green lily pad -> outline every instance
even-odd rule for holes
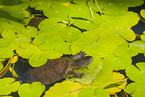
[[[90,29],[96,29],[97,27],[100,27],[103,22],[103,20],[102,17],[95,13],[94,17],[93,17],[94,19],[92,19],[92,21],[89,20],[84,20],[84,19],[73,19],[72,21],[74,21],[72,22],[76,26],[83,29],[87,29],[87,30],[89,29],[90,30]],[[94,21],[92,22],[92,21]]]
[[[126,40],[131,41],[135,40],[136,37],[134,32],[132,31],[134,30],[128,29],[125,30],[124,28],[121,32],[121,30],[119,31],[121,36],[126,39]]]
[[[66,41],[72,42],[77,40],[81,37],[81,33],[78,29],[70,27],[66,27],[65,29],[61,31],[62,35],[62,36],[65,40]]]
[[[77,5],[79,4],[71,4],[70,6],[69,4],[69,8],[72,10],[69,12],[69,16],[72,17],[82,18],[91,20],[91,17],[89,8],[86,6],[88,5],[82,4]]]
[[[14,80],[16,79],[13,78],[4,78],[0,79],[0,87],[1,85],[0,90],[0,95],[7,95],[11,93],[12,92],[16,92],[18,89],[20,85],[20,82]]]
[[[55,47],[55,51],[56,51],[62,54],[71,54],[71,51],[72,53],[70,46],[71,48],[71,43],[65,42],[63,42],[59,44]]]
[[[111,66],[107,61],[103,60],[96,60],[98,61],[94,63],[96,64],[89,65],[88,68],[95,74],[92,74],[96,76],[95,77],[89,85],[93,85],[98,86],[104,85],[108,80],[112,74],[112,70],[113,71]]]
[[[127,85],[126,89],[125,89],[128,94],[131,94],[132,97],[143,97],[144,96],[145,86],[144,84],[136,83],[132,83],[128,85]]]
[[[45,86],[43,84],[42,86],[40,82],[33,82],[32,84],[26,83],[21,85],[18,90],[18,93],[20,97],[40,97],[41,95],[44,91],[45,90]]]
[[[2,34],[3,38],[5,38],[11,40],[17,38],[17,36],[14,31],[10,30],[5,31],[7,30],[3,31]]]
[[[136,13],[132,12],[128,12],[122,16],[119,16],[117,17],[104,15],[102,16],[104,20],[104,24],[103,22],[102,27],[107,28],[111,28],[116,29],[114,28],[119,29],[126,29],[130,28],[134,25],[138,23],[139,19],[140,19]]]
[[[143,42],[144,40],[145,42],[145,30],[141,36],[140,36]]]
[[[130,57],[134,56],[138,54],[138,51],[134,48],[129,47],[129,45],[130,44],[127,43],[119,45],[117,49],[113,51],[115,52],[114,53],[118,58],[118,56],[123,57]]]
[[[144,19],[145,17],[145,9],[142,9],[140,12],[141,15]]]
[[[144,73],[145,69],[145,63],[144,62],[140,63],[142,62],[138,63],[135,65],[139,68],[134,67],[136,66],[131,65],[127,67],[126,72],[127,76],[132,80],[138,83],[145,84],[145,80],[144,82],[145,78],[144,75],[145,77],[145,71]]]
[[[38,30],[34,27],[28,26],[26,28],[22,28],[22,34],[23,34],[28,37],[34,37],[38,34]]]
[[[110,97],[108,92],[102,88],[96,88],[94,92],[96,97]]]
[[[4,38],[0,38],[0,44],[1,42],[0,48],[3,48],[7,47],[11,44],[10,40]]]
[[[29,44],[25,44],[27,45],[22,45],[19,47],[18,47],[16,51],[18,55],[19,54],[21,57],[29,59],[32,55],[37,54],[41,54],[42,52],[38,47],[31,44],[32,45]]]
[[[38,26],[38,27],[40,30],[41,31],[49,32],[50,33],[58,32],[64,29],[66,26],[65,24],[59,22],[62,22],[62,19],[57,17],[56,19],[55,17],[53,18],[46,19],[41,22],[40,23]]]
[[[8,58],[13,57],[14,54],[13,49],[14,51],[17,47],[17,44],[11,43],[6,47],[4,48],[0,48],[0,58]]]
[[[36,10],[42,10],[46,8],[46,7],[50,7],[51,3],[47,0],[40,0],[42,1],[38,0],[31,0],[30,5],[33,9],[35,6]]]
[[[113,54],[109,54],[111,55],[106,55],[108,56],[104,57],[105,60],[109,62],[112,66],[113,69],[115,70],[126,69],[127,67],[127,66],[131,65],[132,62],[131,57],[125,57],[127,56],[119,57],[121,56],[116,56]]]
[[[47,91],[45,93],[44,97],[49,97],[47,96],[54,97],[62,97],[60,96],[65,97],[77,97],[79,92],[81,91],[79,90],[83,88],[83,86],[82,85],[78,83],[74,83],[69,81],[63,81],[65,82],[55,84],[53,87],[52,87]]]
[[[58,43],[62,41],[63,41],[63,40],[60,35],[62,34],[56,33],[41,33],[43,34],[39,34],[38,37],[37,35],[33,41],[34,45],[40,46],[41,44],[43,49],[44,46],[46,46],[45,43],[49,46],[46,47],[52,48],[53,47]]]
[[[105,86],[103,86],[106,91],[109,91],[107,92],[111,95],[113,95],[118,92],[119,92],[123,89],[124,89],[127,83],[127,79],[124,78],[126,77],[122,74],[115,72],[114,71],[108,80],[104,85]]]
[[[118,0],[113,1],[115,0],[106,0],[108,1],[104,0],[97,0],[97,2],[102,13],[109,15],[116,16],[122,15],[126,13],[128,11],[128,7],[138,6],[142,4],[143,4],[143,0],[137,0],[139,1],[134,0],[130,0],[126,1],[127,0],[120,0],[122,1]],[[98,8],[95,4],[95,8],[97,9]],[[95,3],[96,5],[96,2]]]
[[[38,67],[46,63],[47,61],[47,60],[46,56],[38,54],[35,54],[31,56],[29,60],[30,65],[34,67]]]
[[[44,9],[44,11],[43,11],[46,16],[51,18],[52,17],[58,17],[66,20],[66,18],[67,20],[69,15],[70,9],[66,6],[58,4],[56,4],[52,6]]]
[[[94,89],[90,87],[86,88],[82,90],[79,92],[78,97],[94,97]],[[101,95],[101,97],[102,97],[102,96]]]
[[[132,49],[136,50],[138,53],[145,53],[145,42],[143,41],[135,41],[131,43],[130,43],[129,47]]]

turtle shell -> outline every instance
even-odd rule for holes
[[[49,60],[48,59],[47,63],[42,66],[32,69],[27,70],[22,77],[22,81],[24,82],[28,82],[31,83],[37,81],[38,81],[44,84],[48,84],[53,83],[61,79],[66,77],[65,75],[67,72],[69,68],[70,64],[70,59],[68,58],[64,59],[60,59],[52,60],[53,61]]]

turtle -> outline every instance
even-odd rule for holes
[[[83,74],[84,73],[78,73],[73,70],[79,69],[83,67],[87,67],[93,60],[93,57],[91,56],[86,56],[85,52],[82,52],[82,51],[77,54],[73,56],[69,57],[68,56],[66,57],[61,57],[57,59],[50,60],[46,60],[48,61],[43,65],[42,66],[31,69],[29,69],[23,74],[21,78],[23,82],[27,82],[29,83],[36,82],[36,81],[40,82],[45,85],[53,83],[62,79],[63,79],[67,78],[70,74],[74,74],[75,77],[77,77],[81,78]]]

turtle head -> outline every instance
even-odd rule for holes
[[[87,67],[90,63],[91,65],[92,60],[93,62],[93,57],[91,56],[86,56],[85,52],[82,52],[81,50],[81,52],[75,55],[71,58],[71,64],[70,65],[71,69],[78,69],[83,67]]]

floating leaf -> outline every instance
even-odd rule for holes
[[[95,92],[95,96],[98,97],[110,97],[108,92],[102,88],[96,88],[94,94]]]
[[[142,9],[140,12],[141,15],[144,19],[145,17],[145,9]]]
[[[134,25],[138,23],[139,19],[139,18],[137,14],[132,12],[128,12],[122,16],[119,16],[117,17],[104,15],[103,17],[104,21],[104,24],[102,24],[102,27],[107,28],[111,28],[116,29],[114,28],[121,29],[126,29],[130,28]]]
[[[92,85],[99,86],[104,85],[108,80],[112,74],[112,68],[110,64],[106,61],[102,60],[98,60],[100,61],[96,62],[97,65],[93,64],[95,65],[89,65],[88,68],[91,69],[92,72],[97,73],[92,75],[95,75],[95,79],[93,79],[91,83],[88,85]]]
[[[130,0],[126,1],[127,0],[120,0],[122,1],[118,0],[113,1],[115,0],[106,0],[108,1],[104,0],[97,0],[100,10],[101,8],[101,12],[108,15],[117,16],[125,14],[128,10],[128,7],[138,6],[142,4],[143,4],[143,0],[137,0],[139,1],[134,0]],[[96,6],[95,5],[96,9],[99,7]],[[112,10],[113,9],[115,10]]]
[[[135,40],[135,36],[136,37],[134,32],[132,31],[134,30],[128,29],[125,30],[124,28],[122,31],[121,30],[118,32],[121,32],[120,35],[126,39],[126,40],[131,41]]]
[[[100,58],[105,57],[105,56],[110,54],[113,53],[114,49],[116,49],[118,46],[119,45],[127,42],[123,39],[123,38],[119,36],[115,36],[110,34],[109,36],[107,35],[106,35],[102,37],[100,37],[102,38],[98,40],[97,43],[93,44],[95,45],[89,46],[91,47],[87,50],[89,53],[89,54],[100,57]]]
[[[6,47],[4,48],[0,48],[0,58],[8,58],[13,57],[14,54],[13,49],[14,51],[17,47],[17,44],[12,43],[10,44]]]
[[[19,86],[20,86],[20,82],[14,80],[16,79],[12,78],[3,78],[1,79],[0,80],[0,87],[1,85],[0,90],[0,95],[7,95],[11,93],[12,92],[13,92],[17,91]]]
[[[29,44],[31,42],[31,38],[28,37],[22,34],[17,34],[17,38],[13,40],[14,42],[20,45],[23,44]]]
[[[44,13],[46,16],[51,18],[52,17],[58,17],[64,19],[68,19],[68,17],[70,10],[67,6],[62,5],[58,4],[56,4],[48,8],[46,8],[44,9]]]
[[[127,66],[131,65],[132,61],[130,57],[123,56],[119,57],[121,56],[115,56],[114,54],[111,54],[107,55],[105,58],[104,56],[104,60],[108,61],[112,66],[113,69],[115,70],[126,69],[127,67]]]
[[[141,36],[140,36],[143,42],[144,40],[145,42],[145,30]]]
[[[79,18],[78,19],[74,19],[72,20],[73,22],[72,22],[76,26],[82,29],[87,29],[88,30],[88,29],[96,29],[97,27],[100,27],[103,22],[103,20],[102,17],[95,13],[94,19],[92,19],[92,21],[89,20],[81,19],[81,18],[80,19]],[[93,22],[92,22],[93,21]]]
[[[65,29],[61,31],[62,35],[62,36],[65,40],[66,41],[72,42],[77,40],[81,37],[81,33],[78,29],[70,27],[66,27]]]
[[[3,48],[7,47],[11,44],[10,40],[4,38],[0,38],[0,44],[1,42],[0,48]]]
[[[71,51],[72,53],[70,46],[71,48],[71,43],[65,42],[63,42],[59,44],[55,47],[55,51],[56,51],[63,54],[71,54]]]
[[[52,87],[47,91],[46,92],[44,96],[45,97],[49,97],[47,96],[54,97],[62,97],[60,96],[67,97],[77,97],[79,92],[81,91],[79,90],[83,88],[83,86],[81,84],[75,83],[68,81],[63,81],[65,82],[55,84],[53,87]]]
[[[33,54],[38,54],[42,53],[41,49],[40,51],[38,47],[37,49],[37,46],[35,46],[31,44],[32,45],[27,44],[26,45],[22,45],[18,48],[17,49],[16,51],[18,55],[22,56],[21,57],[29,59]]]
[[[110,77],[106,83],[104,88],[107,92],[108,91],[109,94],[113,95],[118,92],[119,92],[123,89],[124,89],[127,83],[127,79],[124,78],[126,77],[122,74],[115,72],[113,72],[111,77],[110,75]],[[108,84],[108,85],[107,86],[107,84]]]
[[[10,39],[11,40],[17,38],[17,36],[14,31],[10,30],[6,30],[2,32],[2,34],[3,38]]]
[[[87,19],[91,19],[90,11],[88,7],[86,6],[88,5],[82,4],[78,4],[80,5],[75,4],[71,4],[70,6],[69,4],[69,8],[72,10],[69,12],[69,16],[72,17],[82,18]]]
[[[30,3],[30,5],[33,9],[35,6],[36,10],[41,10],[47,8],[45,7],[50,7],[51,3],[46,0],[40,0],[42,1],[38,0],[32,0]]]
[[[45,86],[43,84],[42,86],[40,82],[33,82],[32,84],[26,83],[22,84],[19,88],[18,91],[18,95],[19,93],[20,97],[40,97],[41,95],[44,91],[45,90]]]
[[[26,28],[22,28],[22,34],[23,34],[28,37],[34,37],[38,34],[38,30],[34,27],[28,26]]]
[[[142,53],[140,52],[145,53],[145,42],[143,41],[135,41],[131,43],[130,43],[129,47],[132,49],[136,50],[138,53]]]
[[[127,76],[132,80],[138,83],[145,84],[145,80],[144,82],[145,78],[145,71],[144,73],[145,69],[145,64],[143,61],[142,63],[138,63],[135,65],[139,68],[134,67],[136,66],[131,65],[127,67],[126,72]],[[133,71],[133,72],[132,73],[132,71]]]
[[[116,59],[118,56],[125,57],[130,57],[134,56],[138,54],[138,51],[136,49],[132,48],[130,48],[128,43],[123,44],[119,45],[117,49],[113,51],[115,52],[113,53],[117,56]]]
[[[94,97],[94,89],[90,87],[86,88],[80,91],[78,95],[78,97]],[[100,96],[102,97],[102,95]]]
[[[62,22],[62,19],[57,17],[58,18],[52,18],[46,19],[39,23],[41,24],[38,25],[38,29],[39,27],[40,31],[43,31],[51,33],[58,32],[64,29],[66,26],[65,24],[59,22]]]
[[[38,54],[35,54],[31,56],[29,60],[30,65],[34,67],[38,67],[46,63],[47,61],[47,60],[46,56]]]
[[[72,45],[71,46],[73,54],[74,54],[82,50],[85,50],[87,53],[87,50],[91,48],[92,46],[96,44],[96,42],[99,38],[97,34],[96,35],[97,31],[89,30],[89,31],[82,33],[82,34],[79,40],[72,42]]]
[[[144,96],[145,86],[144,84],[136,83],[132,83],[128,85],[127,84],[126,91],[129,95],[130,93],[132,97],[143,97]]]

